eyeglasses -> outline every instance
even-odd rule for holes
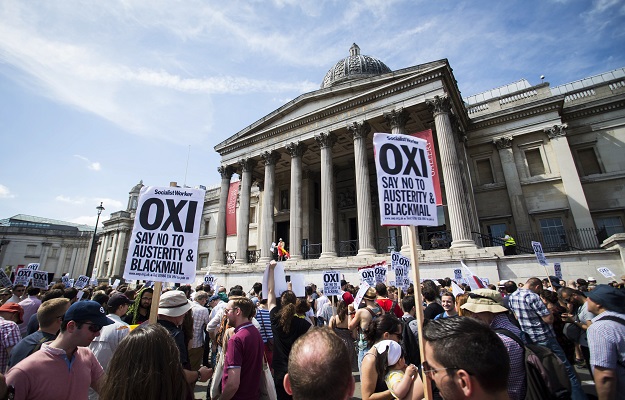
[[[224,312],[227,314],[234,310],[238,308],[239,307],[234,307],[232,308],[224,308]]]
[[[100,332],[102,328],[102,326],[94,323],[88,322],[84,322],[81,324],[85,324],[88,325],[88,328],[90,332],[95,333]]]
[[[437,371],[448,370],[457,370],[460,368],[431,368],[427,361],[423,361],[421,365],[423,371],[425,375],[429,378],[433,380],[434,376]]]

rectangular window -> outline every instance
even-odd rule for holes
[[[579,163],[580,171],[580,176],[585,176],[595,174],[600,174],[602,171],[596,154],[594,148],[590,147],[591,148],[586,148],[577,150],[577,154]]]
[[[249,213],[250,218],[249,219],[249,223],[252,224],[256,223],[256,207],[251,207],[250,210],[250,215]]]
[[[611,217],[604,217],[596,218],[596,224],[599,232],[605,229],[606,238],[610,236],[617,233],[625,233],[624,225],[620,217],[616,216]]]
[[[35,245],[27,245],[26,252],[25,256],[36,256],[36,252],[37,246]]]
[[[504,223],[498,223],[496,224],[487,225],[488,234],[494,239],[502,238],[505,236],[505,232],[508,226]],[[494,240],[495,245],[499,244],[497,240]]]
[[[475,163],[478,177],[478,181],[479,185],[482,185],[494,183],[493,171],[491,164],[490,159],[483,159],[481,160],[477,160]]]
[[[558,251],[566,242],[566,235],[561,218],[556,217],[554,218],[547,218],[539,220],[542,237],[542,245],[544,251]]]
[[[289,189],[285,189],[280,191],[280,210],[284,211],[289,209]]]
[[[525,151],[525,156],[527,163],[530,176],[535,176],[545,174],[545,169],[542,158],[541,154],[540,149],[536,148],[534,149],[530,149]]]
[[[205,268],[207,267],[208,257],[209,256],[204,255],[200,257],[200,268]]]

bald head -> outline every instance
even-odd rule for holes
[[[294,400],[310,400],[317,399],[340,400],[352,398],[354,390],[354,381],[352,375],[351,362],[349,358],[346,346],[343,342],[334,332],[327,328],[313,328],[296,340],[289,355],[288,372],[284,380],[284,387],[287,392],[293,395]]]

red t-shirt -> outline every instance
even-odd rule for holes
[[[389,313],[392,306],[393,302],[393,301],[387,298],[381,298],[376,300],[376,301],[385,312]],[[398,318],[402,317],[403,313],[399,305],[399,304],[396,303],[393,311]]]

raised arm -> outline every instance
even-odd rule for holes
[[[274,272],[276,264],[277,264],[275,260],[271,260],[268,266],[267,292],[267,309],[270,311],[277,305],[275,291],[275,285]]]

